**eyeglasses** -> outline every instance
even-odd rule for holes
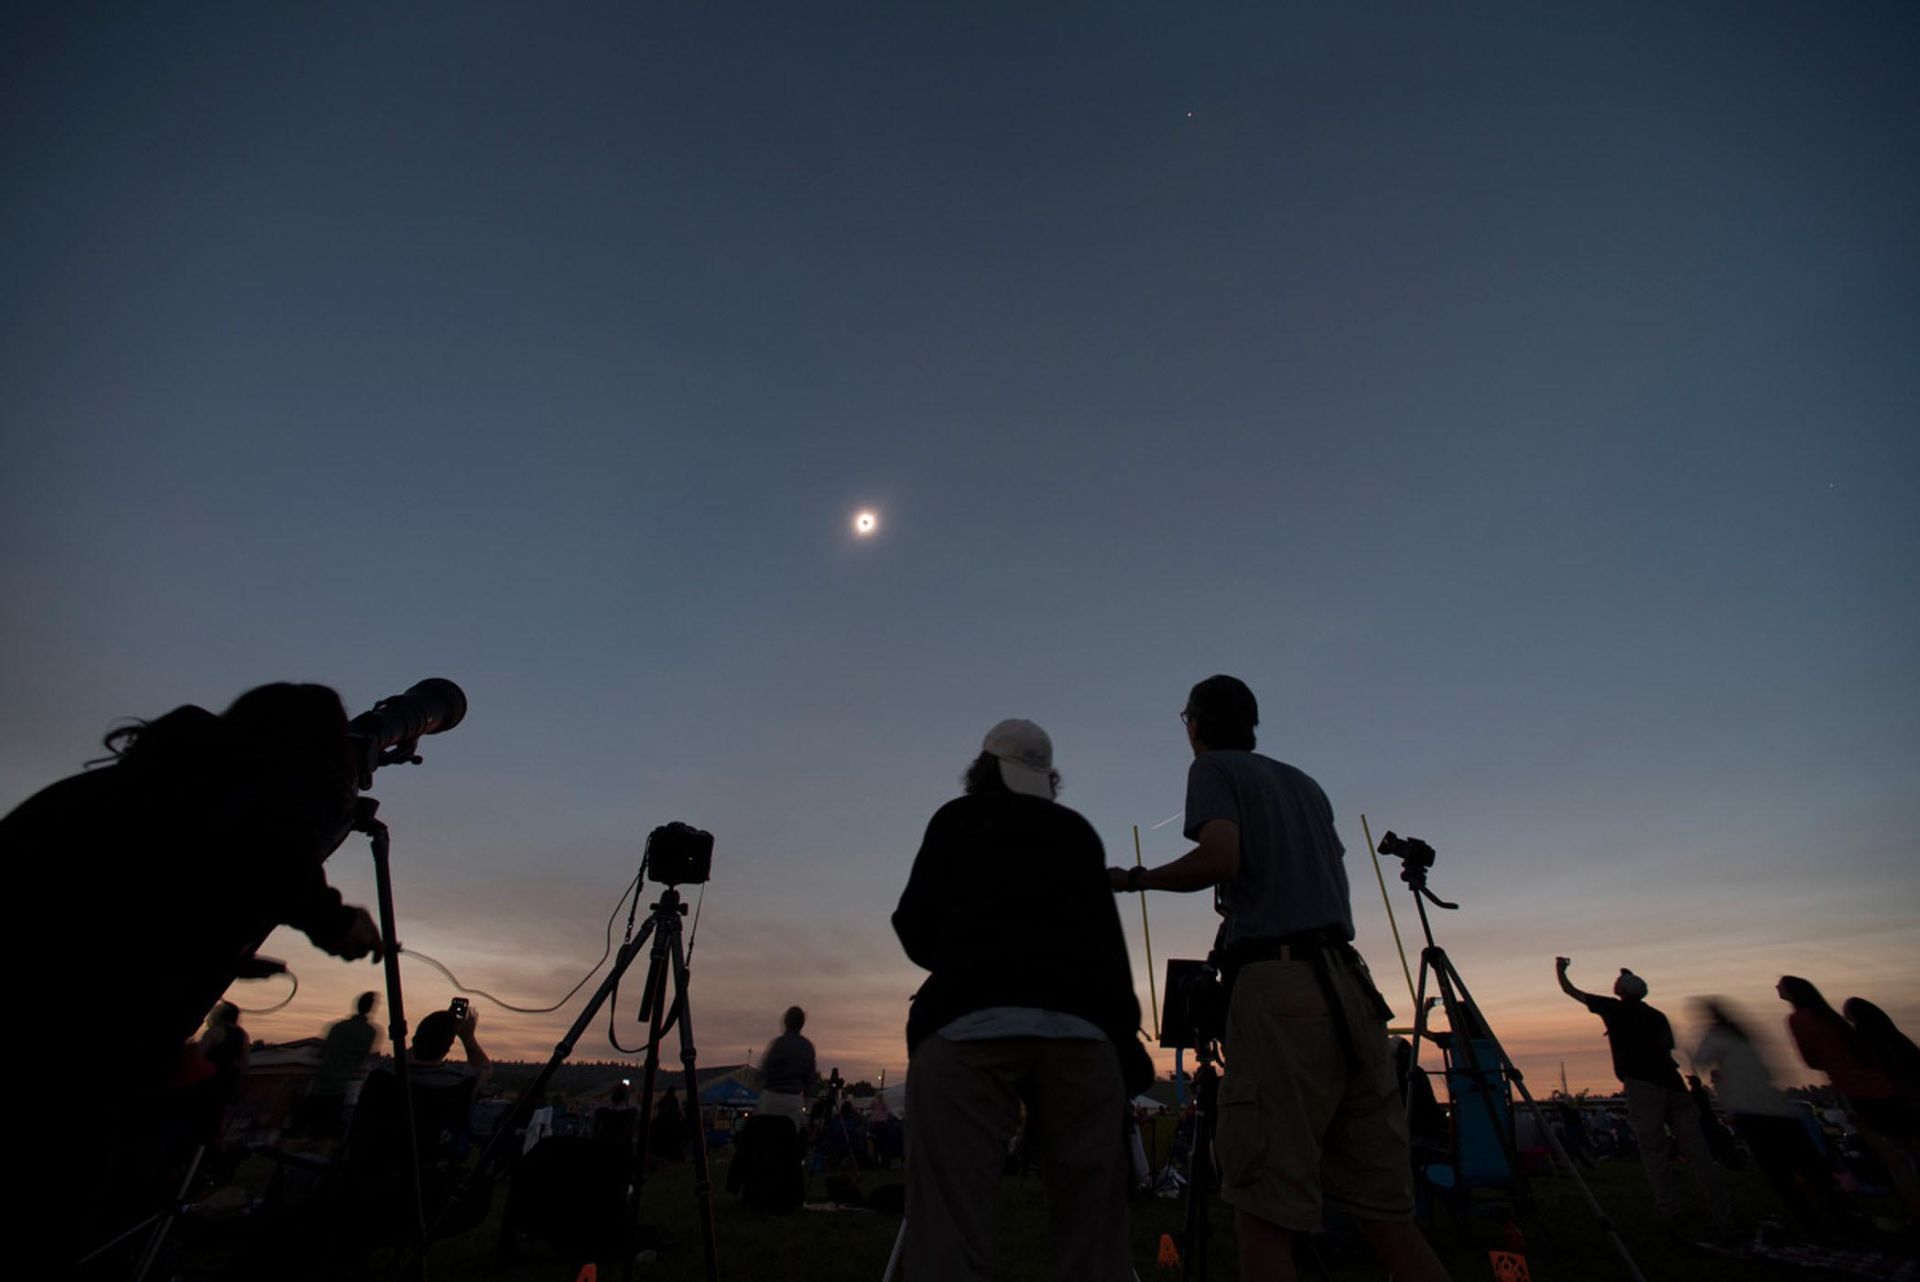
[[[1179,715],[1183,725],[1191,725],[1193,715],[1190,710],[1182,710]]]

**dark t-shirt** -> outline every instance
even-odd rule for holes
[[[410,1069],[409,1080],[416,1088],[441,1089],[456,1087],[470,1081],[478,1082],[478,1073],[471,1064],[442,1061],[428,1063],[416,1062]]]
[[[1185,834],[1194,840],[1207,822],[1222,818],[1236,823],[1240,833],[1240,869],[1234,880],[1218,887],[1215,905],[1225,919],[1217,943],[1223,946],[1241,939],[1282,937],[1333,926],[1350,941],[1354,936],[1343,847],[1334,829],[1330,803],[1316,781],[1298,769],[1254,752],[1216,749],[1197,755],[1189,771],[1185,815]]]
[[[1641,1001],[1588,995],[1583,1001],[1587,1008],[1600,1017],[1606,1027],[1615,1073],[1622,1082],[1639,1081],[1684,1091],[1685,1087],[1671,1053],[1674,1041],[1669,1022],[1663,1013]]]
[[[816,1054],[812,1043],[798,1032],[789,1031],[776,1038],[768,1045],[760,1065],[763,1081],[763,1089],[782,1094],[803,1095],[816,1071]]]

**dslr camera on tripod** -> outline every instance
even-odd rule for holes
[[[1408,869],[1426,870],[1433,868],[1436,858],[1436,852],[1430,844],[1418,838],[1403,838],[1388,830],[1377,848],[1380,854],[1401,859]]]
[[[661,885],[703,884],[710,880],[714,839],[712,834],[681,822],[673,822],[655,828],[648,836],[643,856],[649,880]]]

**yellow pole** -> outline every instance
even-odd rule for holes
[[[1148,924],[1147,908],[1144,889],[1139,892],[1145,942],[1154,1030],[1156,1042],[1160,1036],[1157,993],[1151,949],[1150,928]],[[1133,839],[1136,855],[1136,867],[1143,867],[1139,828],[1136,823],[1132,828]]]
[[[1370,833],[1367,818],[1363,812],[1361,818],[1368,848],[1371,855],[1397,949],[1402,965],[1408,989],[1410,1001],[1417,1005],[1418,999],[1402,941],[1397,928],[1397,923],[1385,885],[1378,853]],[[1414,1013],[1417,1021],[1418,1015],[1417,1009]]]

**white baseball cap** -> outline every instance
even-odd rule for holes
[[[1054,796],[1051,740],[1043,729],[1031,721],[1020,719],[1006,719],[997,724],[986,734],[982,751],[997,758],[1003,783],[1013,792],[1051,800]]]

